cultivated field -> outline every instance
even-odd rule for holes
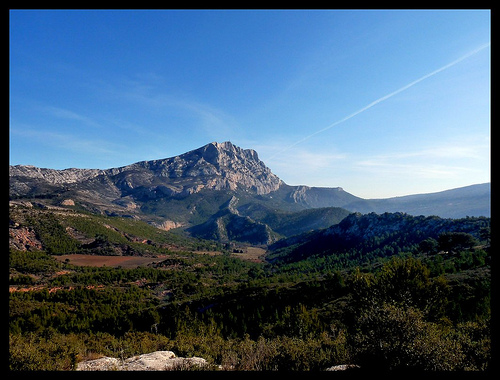
[[[54,256],[58,261],[65,262],[67,259],[70,264],[78,266],[86,266],[101,267],[105,266],[110,267],[135,268],[139,266],[144,266],[154,262],[163,261],[168,256],[148,257],[124,256],[103,256],[79,254],[70,254],[66,255]]]

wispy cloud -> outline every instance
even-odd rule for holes
[[[208,104],[195,101],[178,101],[170,104],[171,105],[188,111],[197,116],[200,122],[199,125],[204,131],[208,135],[213,139],[219,139],[223,136],[229,136],[225,140],[235,134],[239,128],[237,120],[220,109],[212,106]]]
[[[355,163],[354,168],[368,172],[373,176],[383,176],[392,178],[395,181],[400,181],[406,178],[410,178],[414,180],[419,178],[424,179],[445,179],[460,178],[475,170],[466,166],[457,166],[438,164],[433,164],[426,162],[419,163],[399,162],[394,162],[387,158],[382,159],[378,158],[372,158]]]
[[[10,133],[27,139],[35,140],[37,143],[57,148],[58,150],[62,149],[75,154],[99,155],[109,157],[110,155],[120,157],[127,151],[124,146],[113,142],[98,139],[84,138],[73,134],[47,131],[24,126],[21,128],[11,128]]]
[[[118,84],[108,83],[100,83],[99,87],[103,89],[107,95],[127,102],[134,106],[143,108],[144,112],[149,112],[153,111],[158,114],[168,115],[170,114],[179,115],[196,120],[192,127],[214,139],[219,139],[223,136],[228,136],[226,139],[239,132],[239,124],[236,119],[225,111],[222,107],[195,99],[188,94],[180,94],[168,87],[168,85],[160,86],[159,84],[166,82],[160,76],[152,73],[142,75],[138,75],[133,80],[129,79]]]
[[[299,166],[305,168],[309,171],[316,171],[337,165],[339,161],[344,161],[348,155],[340,153],[331,153],[313,152],[301,149],[293,152],[293,154],[286,156],[283,160],[276,161],[277,166],[288,167],[296,171]]]
[[[479,144],[469,143],[471,144],[460,144],[448,143],[448,145],[444,144],[438,146],[422,148],[422,149],[414,151],[398,152],[393,152],[386,154],[381,154],[374,157],[378,160],[397,162],[399,160],[404,160],[417,159],[429,161],[432,160],[450,160],[473,159],[481,159],[485,157],[484,152],[489,150],[489,147],[487,143]]]
[[[331,184],[332,177],[337,177],[339,172],[343,170],[344,167],[349,165],[350,156],[333,148],[328,151],[310,150],[301,147],[285,153],[271,160],[267,158],[275,149],[279,142],[266,144],[249,144],[252,148],[257,150],[261,159],[269,166],[272,171],[288,184],[304,184],[316,186],[338,186],[338,184]]]
[[[287,183],[293,185],[301,184],[331,187],[341,186],[348,191],[353,192],[357,195],[370,198],[402,195],[433,190],[437,191],[446,188],[442,184],[445,179],[457,187],[472,183],[488,182],[489,162],[490,136],[465,135],[452,137],[448,140],[410,150],[391,151],[378,154],[364,154],[360,152],[345,152],[331,146],[329,151],[311,150],[301,147],[288,151],[270,161],[270,169]],[[268,158],[283,141],[266,144],[247,144],[257,150],[264,162],[268,163]],[[376,184],[382,184],[390,189],[378,194],[376,190]]]
[[[88,126],[96,127],[100,127],[99,123],[89,117],[67,109],[53,106],[43,106],[40,107],[42,111],[54,117],[67,120],[71,120],[81,122]]]
[[[436,145],[425,147],[416,151],[393,152],[360,158],[353,163],[353,168],[369,172],[374,175],[393,175],[395,180],[409,177],[416,178],[434,178],[438,179],[453,178],[459,178],[472,173],[486,170],[485,165],[489,166],[489,138],[477,136],[463,136]]]
[[[338,120],[331,124],[306,136],[274,154],[271,159],[304,142],[315,136],[343,123],[368,110],[378,104],[404,91],[429,78],[454,66],[472,56],[489,47],[492,44],[488,42],[471,51],[457,59],[425,75],[392,92],[379,98],[354,112],[339,120]]]

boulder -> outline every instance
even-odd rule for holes
[[[327,371],[341,371],[354,370],[358,370],[361,368],[357,365],[353,364],[344,364],[340,365],[335,365],[324,370]]]
[[[107,357],[103,357],[101,358],[78,363],[76,370],[79,371],[104,371],[119,370],[121,366],[120,360],[115,358]]]
[[[158,351],[150,353],[136,356],[122,360],[109,357],[105,357],[78,363],[76,371],[108,371],[112,370],[125,371],[151,371],[174,370],[186,370],[202,368],[208,366],[207,362],[204,358],[196,357],[186,358],[178,357],[171,351]]]

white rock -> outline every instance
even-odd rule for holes
[[[341,364],[343,365],[338,365],[327,368],[325,371],[344,371],[353,369],[357,369],[361,368],[357,365],[353,364]]]
[[[77,366],[77,371],[107,371],[111,370],[126,371],[151,371],[174,370],[185,370],[193,368],[202,368],[208,365],[207,361],[203,358],[197,357],[186,358],[178,357],[171,351],[157,351],[150,353],[136,356],[122,360],[114,358],[106,357],[79,363]]]
[[[91,360],[84,362],[78,363],[76,370],[79,371],[104,371],[119,370],[121,366],[120,364],[120,360],[115,358],[107,357],[102,357],[102,358]]]

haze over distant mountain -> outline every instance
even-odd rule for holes
[[[361,199],[339,188],[326,188],[288,185],[278,178],[259,158],[257,152],[251,149],[242,149],[229,142],[214,142],[176,157],[134,163],[123,167],[107,169],[76,169],[54,170],[22,165],[10,166],[10,200],[36,202],[46,206],[74,207],[104,214],[137,218],[166,229],[182,227],[195,236],[248,242],[254,244],[269,244],[281,237],[326,227],[339,222],[352,211],[371,212],[401,211],[416,215],[436,215],[444,217],[489,216],[490,183],[437,193],[385,199]]]
[[[426,215],[424,216],[436,215],[445,218],[461,218],[467,216],[490,216],[490,198],[491,188],[490,183],[484,183],[432,193],[412,195],[382,199],[368,199],[356,201],[348,205],[347,208],[352,211],[356,211],[364,213],[371,212],[381,213],[386,212],[404,212],[414,215]]]

